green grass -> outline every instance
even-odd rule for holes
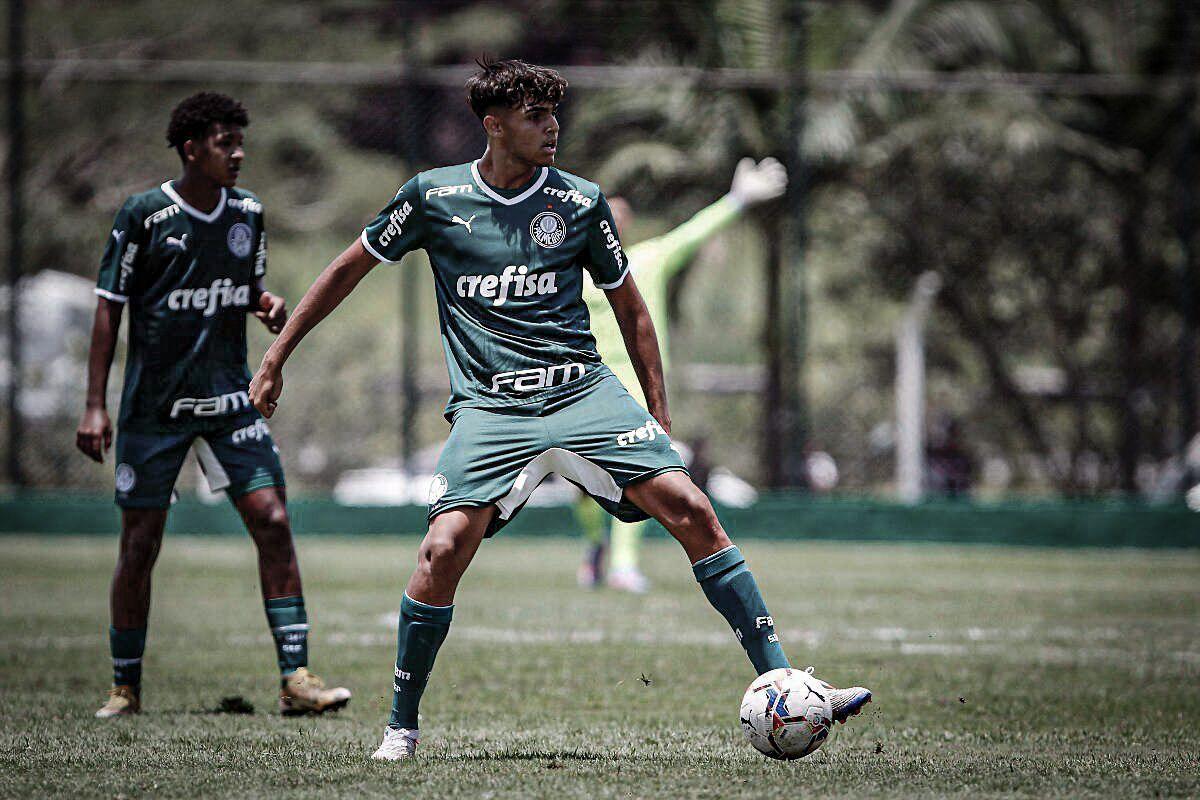
[[[792,659],[834,683],[861,683],[875,690],[876,701],[811,757],[793,764],[767,761],[750,748],[737,726],[737,705],[752,672],[723,621],[708,607],[674,544],[649,542],[645,559],[656,589],[644,599],[574,588],[578,541],[509,538],[486,542],[459,592],[456,617],[424,702],[420,759],[399,766],[370,763],[390,702],[395,610],[414,556],[415,538],[306,538],[299,542],[312,632],[312,667],[356,692],[350,707],[329,719],[285,719],[274,714],[274,664],[249,541],[232,538],[168,538],[156,574],[141,717],[103,722],[91,718],[108,684],[106,591],[116,542],[104,539],[0,538],[0,794],[18,796],[609,797],[1196,795],[1200,789],[1200,557],[1198,553],[749,542],[744,544]],[[256,706],[252,716],[210,713],[228,695],[241,695]]]

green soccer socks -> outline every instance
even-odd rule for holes
[[[393,704],[388,727],[418,729],[418,707],[439,649],[447,636],[453,613],[453,606],[431,606],[412,599],[405,593],[400,607]]]
[[[694,575],[712,606],[725,617],[746,652],[756,671],[760,675],[773,669],[790,666],[774,628],[774,622],[765,605],[753,576],[746,566],[745,561],[737,547],[732,545],[693,564]]]
[[[113,665],[113,686],[127,686],[134,687],[135,691],[140,688],[142,673],[142,662],[147,632],[147,628],[127,629],[120,629],[110,626],[109,633],[111,654]]]
[[[295,672],[298,668],[307,666],[308,658],[307,640],[309,627],[303,597],[299,595],[265,600],[265,608],[268,621],[275,644],[280,672],[285,676]]]

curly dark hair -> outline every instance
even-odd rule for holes
[[[200,92],[183,99],[172,112],[166,135],[169,146],[174,147],[182,159],[185,155],[183,147],[186,141],[203,138],[208,132],[210,126],[215,123],[221,123],[245,127],[249,125],[249,115],[241,103],[226,95],[213,92]]]
[[[475,61],[481,69],[466,82],[469,105],[481,121],[492,108],[515,108],[525,104],[546,102],[557,105],[563,101],[568,82],[555,70],[530,64],[516,59],[493,61],[486,59]]]

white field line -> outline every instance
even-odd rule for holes
[[[938,656],[955,657],[987,655],[1048,663],[1077,663],[1083,661],[1123,662],[1145,658],[1166,658],[1189,665],[1200,664],[1200,651],[1190,649],[1152,652],[1117,646],[1094,646],[1099,642],[1114,643],[1122,638],[1117,628],[1072,628],[1061,626],[1043,629],[1025,626],[1008,629],[969,628],[931,633],[896,627],[850,628],[825,631],[806,629],[784,629],[779,632],[784,643],[812,649],[834,642],[839,649],[877,653],[883,650],[902,656]],[[464,625],[452,626],[451,635],[454,640],[488,644],[543,645],[560,644],[664,644],[703,647],[729,647],[735,642],[732,634],[716,626],[711,630],[554,630]],[[319,627],[313,637],[326,645],[361,647],[389,647],[394,645],[395,613],[377,616],[377,624],[388,631],[348,631]],[[77,634],[0,637],[0,646],[6,650],[65,650],[96,647],[102,636]],[[227,636],[226,643],[234,647],[257,646],[270,641],[265,625],[261,635],[237,634]]]

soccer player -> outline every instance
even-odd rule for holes
[[[700,246],[749,207],[781,196],[786,188],[787,175],[784,166],[772,157],[757,163],[746,157],[737,164],[729,193],[667,234],[640,243],[628,249],[629,271],[633,273],[659,339],[664,371],[669,358],[668,327],[666,319],[667,291],[670,281],[690,264]],[[579,583],[588,588],[605,580],[603,564],[607,540],[611,537],[611,556],[606,582],[611,588],[642,594],[648,589],[648,581],[638,567],[638,549],[647,521],[626,523],[598,512],[595,505],[584,496],[576,506],[576,516],[590,544],[579,572]],[[613,315],[608,313],[606,294],[593,286],[587,286],[584,293],[598,350],[609,367],[638,402],[645,405],[633,364],[625,348],[621,332]],[[614,197],[609,201],[619,237],[623,235],[633,220],[633,211],[627,201]]]
[[[281,330],[286,319],[285,301],[262,288],[268,255],[262,203],[249,192],[234,188],[244,158],[242,129],[250,123],[244,107],[225,95],[203,92],[184,99],[172,112],[166,138],[182,159],[182,177],[129,198],[118,212],[101,263],[89,364],[86,408],[77,432],[77,447],[99,463],[113,442],[105,390],[124,306],[130,306],[129,344],[116,445],[116,501],[123,511],[120,550],[112,583],[110,642],[114,676],[109,698],[95,716],[105,718],[140,712],[142,665],[150,603],[151,573],[159,550],[173,488],[186,453],[193,444],[211,489],[227,491],[257,547],[263,598],[281,672],[280,709],[283,714],[319,713],[343,707],[351,697],[346,688],[327,688],[307,668],[307,620],[298,565],[285,504],[284,476],[270,430],[248,400],[246,313],[251,312],[273,332]]]
[[[630,522],[653,515],[681,543],[706,597],[731,624],[758,674],[788,665],[772,619],[737,547],[730,542],[703,493],[691,481],[668,436],[671,427],[654,325],[632,277],[608,206],[597,185],[553,167],[560,133],[555,113],[568,84],[554,71],[513,60],[487,63],[467,83],[469,101],[487,135],[487,148],[479,161],[422,172],[406,182],[360,236],[319,275],[268,352],[250,385],[252,402],[270,417],[283,389],[282,367],[305,334],[329,314],[380,261],[396,262],[408,251],[424,247],[432,265],[452,394],[445,412],[452,426],[429,489],[429,526],[400,605],[392,713],[375,759],[396,760],[413,756],[418,742],[418,704],[451,622],[455,589],[482,541],[513,519],[545,476],[554,471],[579,486],[616,517]],[[582,292],[585,270],[609,299],[649,406],[645,411],[598,357]],[[871,695],[864,688],[833,693],[835,715],[842,720],[861,709]]]

